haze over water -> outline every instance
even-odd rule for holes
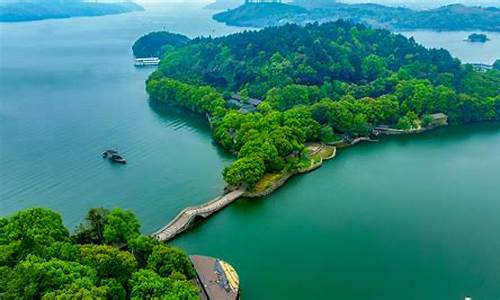
[[[452,31],[438,32],[426,30],[421,30],[417,31],[401,32],[407,37],[412,37],[418,42],[429,48],[444,48],[465,63],[478,63],[493,64],[495,60],[500,59],[500,33],[496,32],[485,32],[477,31],[477,33],[483,33],[487,35],[490,40],[485,43],[474,43],[463,41],[472,33],[467,31]]]
[[[239,201],[172,242],[193,254],[205,254],[223,258],[235,266],[240,274],[244,299],[463,299],[466,295],[478,299],[497,299],[500,294],[500,238],[498,234],[500,203],[500,123],[443,129],[425,135],[387,139],[383,143],[362,145],[340,152],[338,157],[311,174],[294,178],[282,189],[265,199]],[[200,9],[201,5],[177,3],[140,13],[94,18],[81,18],[0,25],[0,215],[4,216],[28,207],[46,206],[59,211],[70,228],[78,224],[88,208],[99,206],[132,209],[139,217],[146,234],[166,224],[183,207],[209,200],[220,193],[224,185],[220,172],[233,159],[213,143],[209,128],[203,118],[181,111],[157,106],[148,102],[143,83],[153,69],[134,69],[130,48],[136,38],[149,31],[164,29],[190,35],[217,35],[241,30],[213,22],[210,18],[212,12]],[[491,56],[462,41],[469,33],[444,33],[429,33],[424,43],[449,48],[453,54],[467,61],[491,63]],[[125,166],[112,165],[100,157],[101,152],[110,147],[119,149],[130,162]]]

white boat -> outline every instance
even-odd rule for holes
[[[135,61],[135,62],[134,66],[138,67],[149,66],[156,66],[160,63],[160,59],[157,57],[149,57],[147,58],[137,58]]]

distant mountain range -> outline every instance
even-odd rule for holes
[[[240,0],[216,0],[216,1],[205,6],[206,9],[220,10],[224,10],[238,7],[239,6],[244,2]]]
[[[341,19],[346,19],[365,24],[373,27],[394,30],[413,30],[417,29],[442,30],[473,30],[500,31],[500,9],[495,7],[473,7],[455,4],[427,10],[416,10],[400,7],[387,6],[369,3],[365,4],[349,4],[341,3],[331,0],[294,0],[293,4],[269,3],[253,3],[245,4],[233,9],[214,15],[214,19],[229,25],[251,27],[259,27],[274,26],[289,23],[303,24],[315,22],[321,23]]]
[[[135,3],[128,1],[110,3],[92,2],[87,2],[76,0],[50,0],[26,1],[18,2],[2,2],[0,5],[0,22],[12,22],[31,21],[47,19],[76,17],[83,16],[99,16],[124,13],[144,10],[141,6]]]

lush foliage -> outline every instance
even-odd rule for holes
[[[163,31],[157,32],[152,32],[141,37],[135,42],[132,48],[135,57],[159,57],[166,53],[169,49],[180,46],[188,42],[189,38],[185,36],[180,34],[176,34]]]
[[[168,299],[197,299],[198,291],[191,281],[195,274],[186,254],[179,249],[162,244],[152,238],[140,235],[138,222],[132,213],[115,209],[110,212],[104,209],[91,209],[87,215],[85,223],[78,227],[77,233],[71,237],[63,225],[60,215],[48,209],[34,208],[19,212],[8,218],[0,218],[0,298],[5,299],[129,299],[143,299],[149,297]],[[116,235],[115,230],[123,230],[124,234]]]
[[[27,0],[25,1],[14,1],[0,4],[0,22],[11,22],[28,21],[57,18],[66,18],[78,16],[98,16],[114,14],[119,14],[133,11],[144,10],[141,6],[130,1],[117,2],[113,3],[102,3],[78,0],[60,0],[56,1],[50,0]]]
[[[484,8],[480,7],[469,7],[458,4],[449,5],[434,9],[418,11],[400,7],[392,7],[369,3],[365,4],[348,4],[325,0],[321,1],[315,0],[301,0],[295,1],[296,5],[275,3],[251,3],[214,15],[214,19],[231,25],[257,27],[274,26],[286,23],[304,24],[314,22],[334,21],[339,19],[350,20],[376,27],[400,30],[428,29],[437,30],[471,30],[478,29],[486,31],[500,31],[500,9],[493,7]]]
[[[341,136],[347,138],[369,135],[374,127],[382,124],[405,129],[432,125],[431,113],[446,113],[453,124],[500,119],[500,71],[475,72],[470,65],[463,65],[443,49],[426,49],[411,39],[382,30],[375,30],[343,21],[333,23],[311,24],[306,26],[288,25],[235,34],[220,38],[197,38],[165,55],[158,71],[148,79],[147,88],[150,98],[168,103],[175,103],[192,110],[209,116],[216,140],[226,149],[238,155],[238,160],[223,172],[225,180],[231,184],[255,184],[265,173],[296,169],[305,159],[304,143],[311,141],[336,141]],[[244,114],[231,109],[226,103],[231,93],[263,99],[255,112]]]

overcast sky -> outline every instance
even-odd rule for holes
[[[481,5],[500,6],[500,0],[405,0],[401,1],[395,0],[340,0],[340,2],[353,3],[369,3],[367,2],[376,3],[400,6],[423,7],[435,7],[455,3],[460,3],[468,5]],[[216,1],[214,0],[133,0],[139,4],[143,4],[154,3],[156,4],[161,3],[169,3],[189,2],[210,3]],[[28,1],[35,2],[38,0],[0,0],[0,4],[1,3],[20,1]],[[123,1],[121,0],[97,0],[102,2]],[[245,0],[241,0],[242,4]],[[224,0],[218,0],[221,1],[226,1]]]
[[[354,3],[365,3],[369,2],[376,3],[394,5],[400,5],[423,6],[438,6],[455,3],[462,3],[468,5],[472,5],[485,4],[489,5],[500,6],[500,0],[403,0],[405,1],[397,0],[342,0],[339,2]],[[136,2],[141,3],[151,3],[174,2],[199,2],[208,3],[213,2],[216,0],[211,1],[211,0],[154,0],[136,0]],[[243,3],[244,1],[240,1]],[[223,1],[225,0],[218,0]]]
[[[344,0],[341,2],[352,3],[364,3],[369,2],[385,4],[390,5],[405,5],[412,6],[435,7],[450,4],[456,3],[460,3],[468,5],[481,5],[500,6],[500,0],[407,0],[403,1],[391,0],[375,0],[371,1],[355,0]]]

